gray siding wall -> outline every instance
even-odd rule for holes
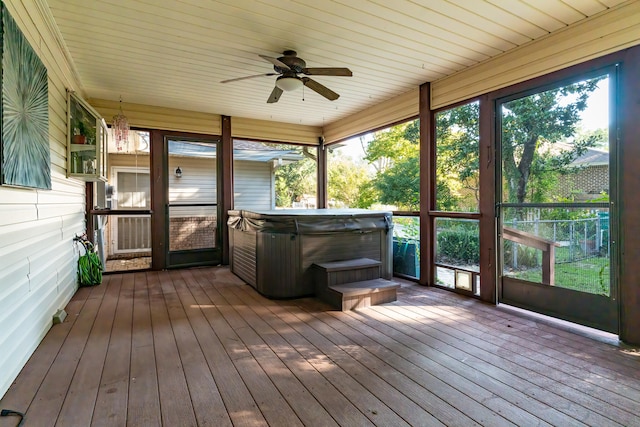
[[[49,103],[49,127],[51,158],[52,191],[0,187],[0,397],[2,397],[51,326],[52,317],[56,310],[65,306],[76,290],[76,270],[78,251],[72,240],[75,235],[84,233],[84,182],[66,178],[66,88],[79,89],[62,52],[51,33],[43,15],[32,0],[5,0],[8,10],[48,69]]]
[[[216,160],[207,158],[203,159],[184,157],[172,157],[169,158],[169,201],[173,204],[187,203],[212,204],[217,203]],[[216,211],[216,207],[173,207],[170,211],[170,217],[203,216],[215,216]],[[179,165],[183,173],[181,178],[176,178],[173,172]]]
[[[275,189],[273,183],[272,166],[269,162],[234,161],[234,208],[248,210],[268,210],[275,209]]]

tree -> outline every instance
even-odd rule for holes
[[[366,146],[365,159],[373,165],[378,173],[372,181],[372,186],[377,190],[379,202],[396,206],[400,209],[419,210],[419,190],[420,176],[419,153],[419,120],[393,126],[383,131],[375,132],[373,140]]]
[[[300,200],[302,196],[308,194],[315,195],[316,191],[316,181],[317,177],[316,168],[316,162],[307,157],[299,161],[278,167],[275,171],[275,181],[276,207],[290,207],[295,202]]]
[[[601,78],[594,78],[510,101],[502,104],[502,163],[507,201],[513,203],[522,203],[532,199],[528,196],[528,186],[536,180],[532,178],[532,174],[540,182],[544,183],[544,174],[562,168],[583,153],[585,149],[594,144],[593,139],[581,140],[573,139],[571,148],[558,153],[551,149],[545,152],[539,149],[544,144],[552,144],[573,137],[580,118],[580,113],[585,110],[590,93],[594,91]],[[534,190],[531,194],[540,196],[540,190]]]
[[[366,185],[371,181],[366,165],[356,163],[349,157],[345,156],[339,157],[330,153],[330,160],[331,167],[328,168],[328,196],[330,203],[333,203],[335,207],[365,208],[370,206],[372,202],[368,201],[366,195],[362,190],[369,190]]]
[[[436,113],[436,149],[437,153],[436,172],[436,209],[443,210],[472,211],[477,210],[479,195],[479,102],[473,102]],[[471,191],[472,197],[464,196],[465,190],[467,194]]]
[[[419,158],[417,154],[413,156],[403,157],[384,172],[378,175],[374,180],[374,184],[380,193],[379,199],[381,203],[386,204],[395,205],[401,210],[407,210],[412,211],[419,210],[420,206],[420,195],[419,191],[420,177],[420,171]]]
[[[395,162],[412,154],[417,143],[407,139],[405,134],[408,124],[400,124],[374,133],[373,138],[366,147],[364,159],[374,166],[378,173],[383,173],[389,168],[393,166]]]
[[[293,202],[300,201],[303,195],[315,195],[317,186],[316,182],[317,178],[317,157],[311,150],[315,150],[309,147],[298,147],[286,144],[270,144],[262,143],[272,148],[278,149],[289,152],[294,151],[305,157],[301,160],[297,161],[277,167],[274,172],[275,180],[276,207],[288,207],[292,206]]]

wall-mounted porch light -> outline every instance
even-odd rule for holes
[[[181,167],[180,168],[179,166],[175,169],[174,174],[176,178],[181,178],[182,176],[182,171]]]

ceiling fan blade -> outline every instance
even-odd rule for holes
[[[335,76],[347,76],[352,77],[352,72],[347,68],[341,68],[328,67],[324,68],[307,68],[303,69],[302,73],[306,75],[314,75]]]
[[[271,57],[264,55],[258,55],[262,58],[276,66],[281,68],[285,70],[290,70],[290,67],[276,58]]]
[[[340,95],[334,92],[328,88],[314,80],[307,77],[302,77],[301,79],[304,85],[309,88],[328,99],[332,101],[338,99]]]
[[[267,73],[265,74],[252,75],[248,76],[242,77],[225,80],[220,82],[221,83],[227,83],[237,81],[254,78],[268,76],[280,75],[277,73]]]
[[[275,86],[269,97],[267,101],[267,103],[276,103],[280,98],[283,92],[283,90],[276,86]]]

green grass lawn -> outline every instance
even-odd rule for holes
[[[609,257],[596,257],[573,262],[560,264],[556,263],[555,268],[555,286],[591,293],[610,296],[610,278]],[[524,280],[541,283],[542,271],[539,267],[522,271],[512,272],[507,274],[508,276]]]

